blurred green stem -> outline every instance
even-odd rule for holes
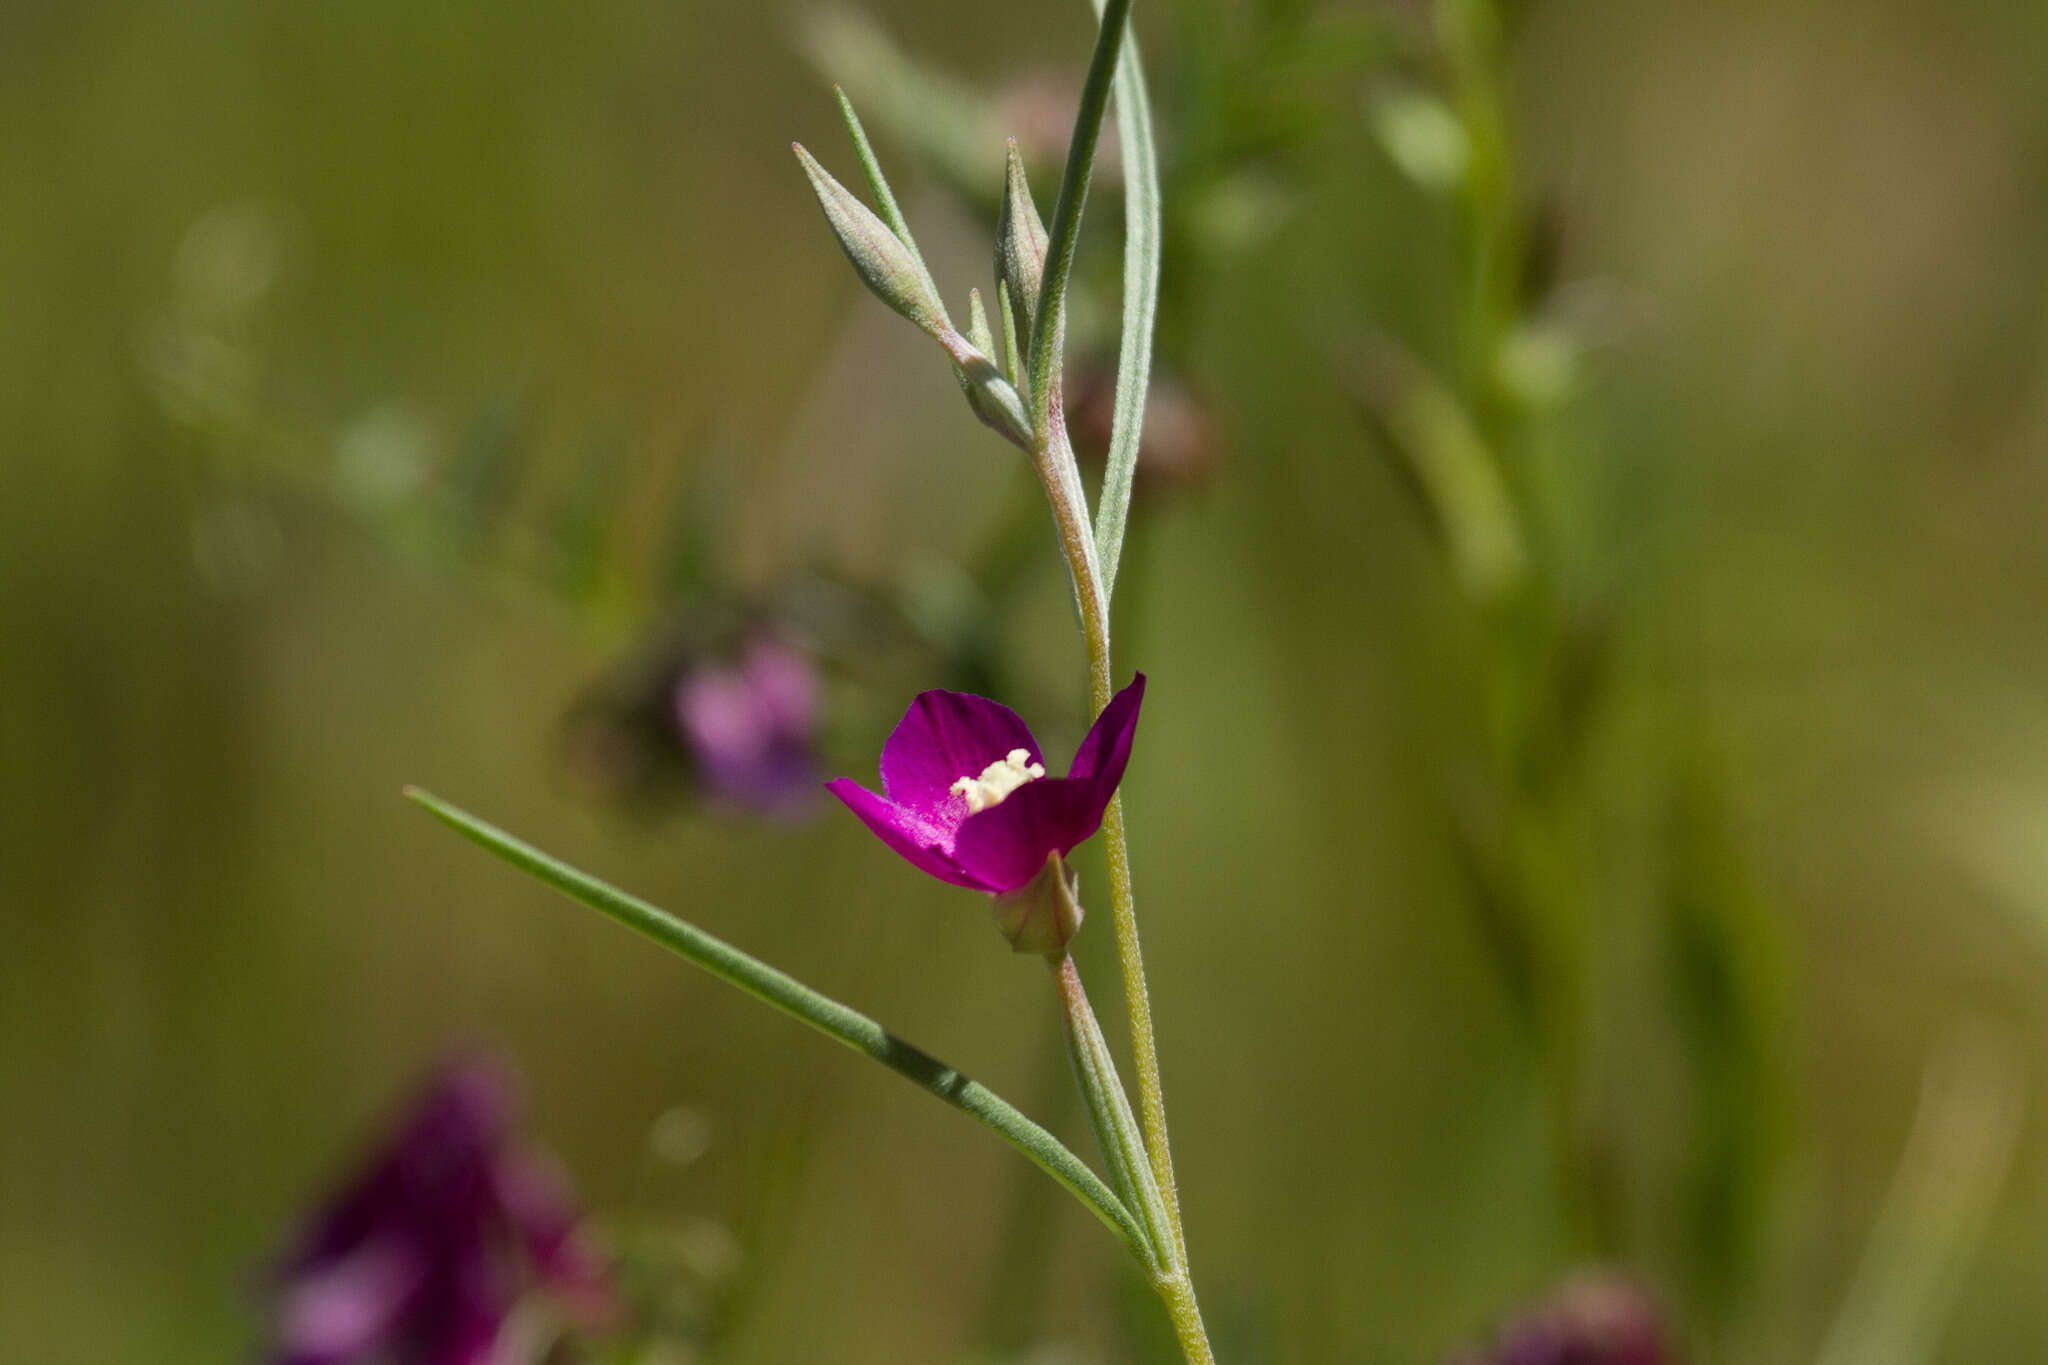
[[[496,827],[415,787],[405,794],[451,828],[519,870],[680,955],[701,968],[894,1071],[989,1128],[1072,1193],[1105,1223],[1149,1272],[1156,1268],[1150,1236],[1120,1199],[1079,1158],[1043,1128],[988,1089],[893,1034],[877,1022],[687,922],[561,862]]]

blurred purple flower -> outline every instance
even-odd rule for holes
[[[1675,1365],[1679,1357],[1669,1344],[1660,1314],[1649,1296],[1628,1280],[1610,1273],[1588,1271],[1566,1281],[1546,1298],[1514,1315],[1500,1329],[1490,1350],[1455,1357],[1451,1365]]]
[[[585,1239],[564,1176],[548,1158],[511,1143],[517,1108],[508,1076],[485,1061],[467,1057],[447,1064],[436,1074],[407,1119],[359,1178],[323,1208],[275,1272],[269,1365],[507,1365],[500,1340],[509,1317],[527,1295],[541,1292],[582,1321],[597,1322],[610,1310],[611,1292],[606,1265]]]
[[[748,642],[737,664],[689,668],[676,680],[673,695],[674,717],[712,796],[765,813],[794,813],[808,804],[816,790],[817,771],[813,748],[819,713],[818,679],[810,657],[772,636],[759,634]]]
[[[974,695],[944,691],[922,692],[885,743],[880,762],[882,796],[845,777],[826,784],[889,847],[921,870],[948,883],[998,895],[1019,890],[1035,880],[1053,854],[1063,855],[1095,833],[1128,763],[1146,678],[1140,673],[1108,705],[1085,737],[1066,778],[1046,778],[1041,750],[1025,723],[1010,708]]]

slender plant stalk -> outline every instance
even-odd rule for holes
[[[1156,160],[1138,56],[1127,43],[1130,0],[1095,0],[1100,18],[1097,41],[1085,82],[1049,238],[1041,305],[1032,330],[1028,363],[1035,466],[1047,495],[1074,585],[1088,656],[1092,713],[1100,715],[1114,692],[1108,609],[1141,429],[1157,294],[1158,221]],[[1055,370],[1060,362],[1067,290],[1079,225],[1112,81],[1117,84],[1127,173],[1138,182],[1127,198],[1125,318],[1112,453],[1101,506],[1102,534],[1093,533],[1065,425]],[[1163,1207],[1170,1244],[1162,1247],[1155,1281],[1190,1365],[1211,1365],[1213,1358],[1193,1289],[1173,1168],[1158,1057],[1135,909],[1128,846],[1120,797],[1111,799],[1103,829],[1109,872],[1112,917],[1129,1020],[1145,1150]]]
[[[1112,918],[1131,1029],[1134,1067],[1147,1155],[1162,1204],[1171,1245],[1159,1248],[1161,1264],[1154,1272],[1154,1286],[1164,1302],[1189,1365],[1213,1365],[1214,1359],[1193,1289],[1171,1153],[1154,1031],[1136,918],[1128,849],[1120,797],[1113,797],[1105,813],[1103,831],[1110,883]],[[1099,715],[1112,694],[1106,610],[1090,610],[1090,602],[1100,602],[1099,580],[1083,578],[1093,564],[1092,541],[1071,539],[1059,511],[1055,482],[1047,479],[1047,494],[1053,501],[1070,570],[1075,573],[1089,655],[1093,711]]]
[[[1106,69],[1112,68],[1125,183],[1124,312],[1112,437],[1096,519],[1096,561],[1105,616],[1100,632],[1087,632],[1093,710],[1099,714],[1114,690],[1106,615],[1121,554],[1149,384],[1151,345],[1157,308],[1161,234],[1157,155],[1141,61],[1129,23],[1128,4],[1095,0],[1101,27],[1089,84],[1102,84]],[[1121,796],[1106,811],[1104,830],[1113,922],[1131,1032],[1140,1114],[1153,1167],[1183,1261],[1185,1242],[1168,1134],[1160,1070],[1137,920]],[[1093,149],[1082,159],[1077,145],[1084,135],[1100,137],[1101,108],[1084,89],[1067,180],[1077,160],[1092,164]],[[1056,210],[1048,263],[1056,258],[1061,222]],[[1062,308],[1066,274],[1057,277]]]
[[[887,1067],[990,1129],[1069,1191],[1101,1219],[1156,1278],[1158,1269],[1150,1238],[1127,1207],[1078,1156],[1000,1096],[900,1038],[869,1017],[806,986],[794,978],[653,905],[579,871],[490,824],[415,787],[405,794],[448,826],[512,866],[679,955],[717,977]]]
[[[1147,1138],[1147,1149],[1182,1261],[1186,1260],[1185,1237],[1169,1140],[1159,1063],[1137,921],[1127,840],[1120,797],[1114,797],[1105,813],[1104,835],[1113,922],[1130,1026],[1141,1122]]]
[[[1184,1267],[1178,1275],[1160,1279],[1158,1288],[1176,1332],[1188,1365],[1215,1365],[1215,1357],[1207,1337],[1191,1278]]]
[[[1103,830],[1109,874],[1112,920],[1130,1025],[1140,1115],[1154,1177],[1162,1195],[1179,1258],[1185,1262],[1185,1240],[1171,1153],[1155,1036],[1136,917],[1127,840],[1120,795],[1113,797],[1106,811]],[[1067,442],[1063,425],[1055,425],[1053,448],[1034,459],[1074,583],[1088,655],[1092,713],[1099,715],[1113,694],[1108,618],[1085,503],[1078,502],[1071,485],[1059,471],[1059,453]]]

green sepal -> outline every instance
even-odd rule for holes
[[[1058,853],[1051,853],[1037,875],[1025,886],[992,897],[992,911],[998,930],[1017,953],[1036,953],[1057,962],[1066,955],[1067,946],[1083,922],[1084,912],[1078,900],[1078,877]]]

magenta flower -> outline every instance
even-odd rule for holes
[[[974,695],[937,690],[920,693],[887,741],[879,761],[883,792],[880,796],[845,777],[826,784],[891,849],[921,870],[948,883],[997,895],[1019,891],[1035,880],[1054,856],[1062,857],[1096,832],[1128,763],[1146,679],[1140,674],[1105,707],[1081,745],[1066,777],[1048,777],[1039,745],[1024,722],[1010,708]]]
[[[747,643],[742,659],[729,666],[703,666],[684,672],[675,685],[673,703],[676,721],[712,794],[732,804],[768,814],[798,813],[816,796],[816,767],[813,750],[820,708],[817,672],[809,657],[772,636],[759,633]]]
[[[512,1312],[529,1294],[542,1293],[584,1321],[596,1322],[609,1311],[611,1292],[605,1265],[588,1243],[564,1179],[550,1160],[513,1142],[516,1106],[510,1081],[497,1067],[467,1058],[441,1068],[404,1123],[359,1178],[324,1207],[277,1270],[269,1356],[272,1365],[490,1365]]]
[[[1540,1301],[1518,1312],[1502,1325],[1490,1349],[1454,1357],[1451,1365],[1674,1365],[1679,1357],[1669,1342],[1662,1318],[1653,1300],[1637,1285],[1610,1272],[1586,1271],[1571,1278]]]

